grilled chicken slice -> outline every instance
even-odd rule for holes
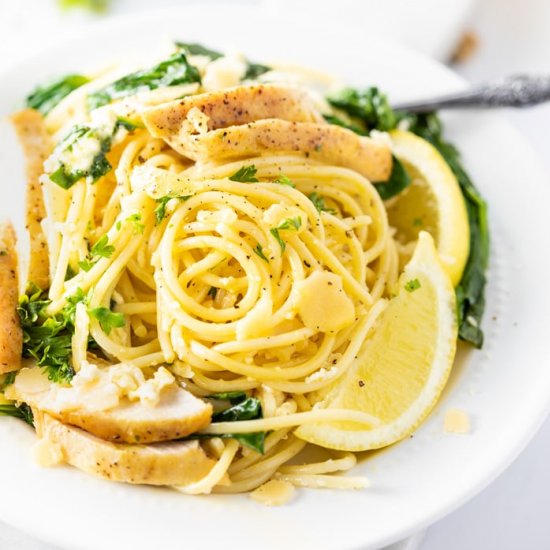
[[[127,398],[116,399],[113,407],[102,409],[111,397],[109,386],[100,383],[86,387],[63,387],[49,381],[40,368],[23,368],[7,391],[6,396],[11,399],[28,404],[33,408],[44,412],[61,421],[81,428],[102,439],[115,442],[136,443],[147,443],[174,440],[191,434],[207,426],[211,422],[212,406],[195,397],[190,393],[175,384],[161,390],[159,403],[155,406],[144,404],[140,401],[131,401]]]
[[[21,367],[22,341],[22,331],[17,313],[19,288],[18,283],[18,273],[16,243],[16,236],[12,225],[8,223],[0,224],[0,375],[17,370]]]
[[[144,123],[152,135],[163,139],[170,143],[175,140],[181,131],[191,110],[198,109],[207,119],[205,128],[198,128],[204,131],[244,124],[265,118],[276,118],[299,122],[322,122],[323,118],[318,112],[309,96],[303,91],[294,87],[277,85],[257,84],[191,96],[147,110],[142,114]]]
[[[173,442],[142,445],[117,444],[100,439],[78,428],[66,425],[46,414],[34,410],[37,433],[42,440],[53,446],[60,455],[60,460],[86,472],[109,480],[137,484],[160,485],[186,485],[197,481],[206,476],[216,462],[208,458],[198,441]]]
[[[360,136],[349,130],[334,125],[324,124],[293,122],[276,119],[266,119],[243,125],[210,131],[204,134],[180,134],[177,138],[177,142],[169,143],[180,153],[196,161],[225,161],[280,152],[289,152],[304,155],[309,158],[355,170],[371,181],[385,181],[389,178],[392,167],[391,150],[384,142]]]
[[[26,161],[27,188],[26,193],[26,226],[28,230],[30,239],[30,249],[28,275],[28,279],[43,289],[47,289],[49,285],[49,271],[48,248],[47,243],[41,223],[46,215],[42,190],[39,179],[44,172],[43,164],[52,150],[51,140],[45,126],[43,117],[37,110],[27,109],[12,115],[11,119],[22,147]]]

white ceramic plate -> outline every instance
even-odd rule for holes
[[[466,351],[459,355],[449,386],[435,411],[413,438],[367,458],[354,472],[369,475],[373,487],[360,492],[302,490],[290,505],[276,509],[260,507],[246,496],[187,497],[167,490],[120,485],[99,480],[69,468],[41,469],[34,465],[28,452],[34,440],[32,432],[14,419],[0,420],[0,519],[49,542],[72,550],[178,548],[194,545],[246,549],[294,548],[337,549],[375,548],[396,541],[438,519],[469,498],[497,476],[524,447],[546,415],[550,401],[547,313],[550,309],[549,281],[550,217],[547,213],[550,191],[546,176],[524,141],[497,115],[461,113],[448,118],[448,136],[460,146],[467,166],[489,203],[492,232],[492,259],[485,320],[486,344],[483,351]],[[130,52],[149,52],[163,37],[196,40],[218,48],[238,47],[255,60],[286,59],[339,73],[352,83],[362,85],[378,84],[396,99],[458,89],[465,84],[445,68],[401,48],[335,25],[328,27],[286,19],[266,18],[261,12],[227,7],[198,8],[109,21],[73,42],[37,54],[35,58],[0,76],[0,114],[8,114],[35,83],[51,75],[99,66]],[[22,159],[7,121],[0,124],[0,218],[12,217],[21,225],[24,181]],[[464,409],[471,415],[473,431],[465,436],[443,434],[442,417],[449,406]]]

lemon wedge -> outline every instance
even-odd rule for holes
[[[365,412],[378,418],[381,424],[373,428],[349,421],[304,424],[294,432],[299,438],[328,448],[350,451],[361,451],[383,447],[402,439],[414,431],[429,413],[437,401],[446,383],[456,353],[457,327],[455,293],[449,277],[439,259],[432,237],[422,230],[412,258],[399,278],[396,296],[391,299],[371,337],[366,340],[358,357],[345,375],[331,390],[323,403],[325,407]]]
[[[390,133],[393,144],[393,152],[403,165],[412,180],[411,185],[386,204],[390,225],[396,229],[396,240],[405,246],[401,248],[401,262],[403,266],[410,257],[410,251],[421,229],[433,235],[441,259],[455,286],[459,283],[468,257],[470,236],[467,213],[464,201],[457,179],[439,152],[427,141],[407,131],[395,130]]]

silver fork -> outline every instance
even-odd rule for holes
[[[407,111],[415,113],[421,113],[444,109],[514,107],[519,108],[533,106],[550,100],[550,75],[545,76],[525,75],[515,75],[471,88],[465,91],[425,100],[398,103],[391,106],[397,111]]]

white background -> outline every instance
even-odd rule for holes
[[[473,83],[516,72],[537,72],[550,74],[550,1],[544,0],[411,0],[362,1],[338,0],[338,16],[362,32],[373,27],[372,20],[378,21],[385,33],[439,59],[446,59],[453,44],[463,28],[474,29],[481,43],[471,60],[455,69]],[[491,550],[544,549],[550,547],[550,469],[547,464],[550,453],[550,421],[548,421],[518,460],[495,482],[468,504],[430,528],[420,546],[421,550]],[[54,0],[0,0],[0,68],[52,42],[77,32],[81,26],[90,24],[96,18],[85,13],[60,14]],[[550,168],[550,104],[526,111],[504,113],[523,134]],[[333,2],[314,0],[266,0],[267,9],[282,9],[284,3],[295,18],[313,10],[315,17],[334,17]],[[52,550],[0,523],[0,550]],[[114,13],[134,12],[152,7],[149,0],[112,0]],[[167,7],[182,3],[175,0],[154,0],[155,7]],[[238,0],[253,7],[257,0]],[[521,395],[518,399],[511,407],[521,407]],[[517,374],[521,377],[521,364]]]

